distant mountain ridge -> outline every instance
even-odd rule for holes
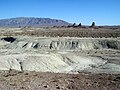
[[[61,26],[65,25],[63,26],[69,25],[69,23],[65,21],[56,19],[46,18],[41,18],[27,17],[16,17],[16,18],[2,19],[0,19],[0,27],[18,27],[22,26],[20,27],[27,26],[39,27],[44,26]]]

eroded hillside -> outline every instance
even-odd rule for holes
[[[114,29],[106,28],[77,28],[69,27],[71,28],[63,27],[64,28],[56,27],[47,27],[41,28],[25,27],[23,28],[0,28],[0,90],[11,90],[20,89],[27,90],[25,89],[34,90],[59,90],[57,89],[64,90],[105,90],[103,89],[110,90],[120,90],[120,32],[119,28],[112,28]]]

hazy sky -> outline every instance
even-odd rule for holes
[[[87,25],[91,24],[91,22],[95,21],[97,25],[120,25],[120,0],[0,0],[0,19],[6,18],[17,17],[41,17],[50,18],[61,19],[72,23],[76,22],[77,23],[81,23]]]

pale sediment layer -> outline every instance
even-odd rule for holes
[[[120,51],[119,53],[120,47],[120,39],[118,38],[92,38],[74,38],[64,37],[58,38],[60,37],[55,38],[39,37],[6,37],[1,37],[0,44],[0,50],[1,48],[0,55],[0,70],[9,70],[13,69],[21,71],[29,71],[46,72],[65,73],[78,73],[84,71],[84,72],[103,73],[120,73]],[[100,55],[99,52],[103,53],[103,55]],[[84,55],[81,51],[85,51]],[[107,50],[107,54],[103,52]],[[93,55],[90,55],[94,52],[92,51],[95,51]],[[111,52],[114,52],[114,54],[111,54]]]
[[[23,49],[21,48],[26,49],[35,49],[52,50],[84,50],[101,49],[111,49],[120,50],[120,38],[76,38],[72,37],[74,38],[68,37],[58,37],[54,38],[50,37],[24,37],[20,36],[22,37],[1,37],[0,44],[0,49]]]

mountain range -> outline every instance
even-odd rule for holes
[[[16,17],[16,18],[2,19],[0,19],[0,27],[19,27],[30,26],[35,27],[50,26],[65,26],[71,24],[63,20],[54,19],[48,18],[42,18],[28,17]]]

